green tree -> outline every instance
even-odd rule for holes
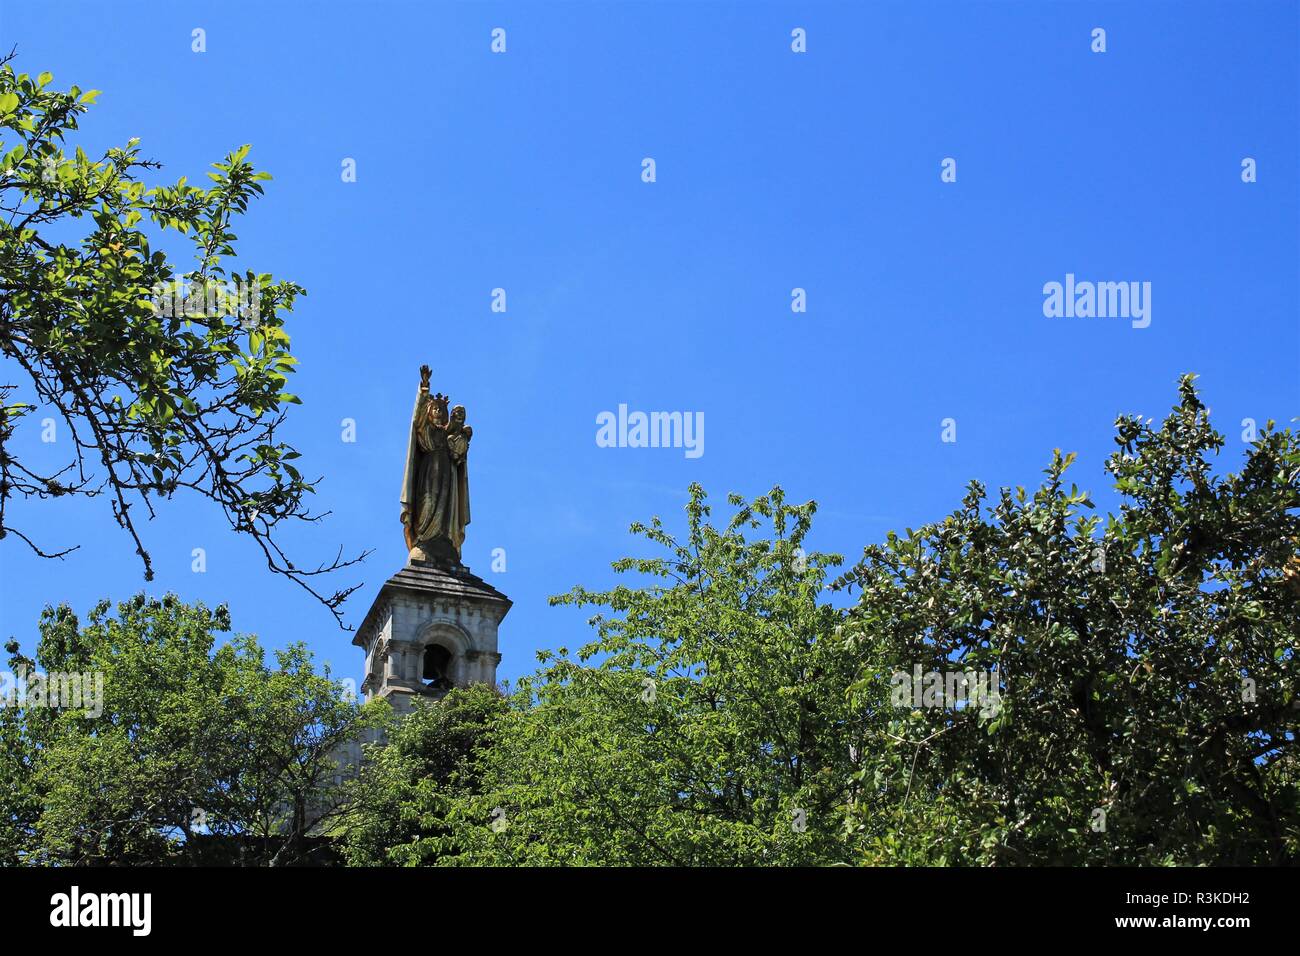
[[[284,318],[305,289],[292,282],[228,267],[235,254],[234,225],[270,177],[249,164],[247,144],[214,165],[206,189],[180,179],[173,185],[146,185],[141,176],[161,164],[142,157],[136,138],[96,159],[66,143],[99,91],[51,90],[51,75],[16,74],[6,58],[0,62],[0,354],[13,381],[0,380],[0,539],[12,533],[45,558],[65,554],[77,545],[49,550],[11,520],[9,500],[106,496],[115,518],[134,543],[148,581],[153,566],[139,531],[141,515],[152,517],[155,503],[183,489],[205,496],[222,509],[232,529],[254,539],[272,572],[284,574],[321,600],[341,622],[339,606],[354,588],[319,593],[314,578],[361,560],[339,558],[315,568],[297,567],[280,548],[274,532],[285,521],[318,521],[308,506],[314,487],[294,464],[300,454],[278,437],[288,406],[299,401],[286,387],[294,364]],[[63,468],[43,471],[20,456],[12,439],[39,402],[53,408],[70,441],[70,458]],[[194,264],[183,270],[158,246],[172,236],[189,238]],[[190,293],[177,302],[178,281]]]
[[[448,820],[456,801],[480,792],[478,761],[485,750],[491,746],[500,719],[508,707],[504,698],[488,684],[450,690],[440,701],[418,701],[413,712],[390,724],[385,745],[374,749],[348,793],[348,812],[339,829],[345,835],[344,854],[350,865],[425,865],[461,851],[454,820]]]
[[[1210,460],[1224,446],[1188,375],[1182,381],[1180,402],[1159,428],[1130,415],[1117,420],[1117,450],[1106,463],[1124,503],[1103,525],[1087,494],[1065,484],[1064,473],[1074,456],[1057,454],[1037,492],[1003,489],[986,514],[983,486],[973,482],[961,508],[942,521],[867,548],[861,562],[839,583],[861,589],[860,602],[846,628],[864,667],[854,691],[861,707],[878,707],[893,672],[997,669],[1003,692],[998,713],[982,716],[976,707],[895,707],[878,766],[853,814],[852,841],[864,861],[999,864],[1225,864],[1294,862],[1300,855],[1300,786],[1296,773],[1296,654],[1300,646],[1300,609],[1294,572],[1300,532],[1300,448],[1293,433],[1268,427],[1251,446],[1241,471],[1216,478]]]
[[[953,865],[1281,863],[1300,859],[1300,785],[1296,769],[1296,654],[1300,638],[1300,442],[1269,422],[1238,472],[1217,475],[1212,460],[1224,444],[1188,376],[1177,406],[1159,427],[1127,415],[1117,421],[1117,452],[1106,462],[1123,504],[1103,522],[1088,494],[1064,480],[1073,456],[1056,453],[1038,490],[1003,489],[991,506],[978,482],[948,518],[866,548],[861,562],[834,584],[862,592],[847,615],[821,598],[832,556],[800,555],[814,506],[788,507],[778,491],[749,505],[733,497],[738,514],[721,530],[709,525],[703,491],[693,487],[685,540],[679,542],[658,522],[633,528],[667,552],[665,557],[622,560],[614,568],[643,575],[639,583],[596,594],[580,588],[554,601],[610,609],[592,620],[598,636],[573,658],[561,647],[522,685],[476,761],[479,792],[454,796],[438,818],[454,825],[438,863],[694,865],[836,863]],[[910,694],[915,673],[993,680],[997,694],[964,702]],[[770,540],[748,539],[760,518],[772,523]]]
[[[170,595],[160,600],[138,596],[113,608],[105,601],[93,609],[84,627],[68,607],[48,608],[42,616],[40,641],[34,659],[25,658],[11,641],[11,671],[28,681],[33,674],[98,675],[103,693],[92,708],[49,707],[28,699],[5,711],[5,769],[0,781],[0,813],[17,824],[3,847],[6,863],[156,864],[218,858],[226,862],[290,864],[306,857],[310,836],[323,832],[339,812],[345,785],[337,758],[343,747],[383,721],[385,705],[357,706],[328,675],[315,673],[305,650],[297,644],[277,654],[277,667],[271,668],[255,638],[243,634],[216,648],[215,635],[230,629],[226,609],[183,604]]]
[[[36,843],[36,828],[41,812],[41,794],[34,781],[34,770],[39,755],[36,744],[41,734],[30,726],[28,716],[13,706],[0,706],[0,821],[0,866],[18,866],[31,854]],[[18,644],[10,640],[5,646],[12,658],[10,668],[21,667],[26,661],[17,655]],[[0,693],[8,695],[10,687],[0,688]]]
[[[703,490],[693,485],[680,540],[658,520],[633,527],[656,551],[613,565],[636,580],[599,593],[578,587],[553,603],[597,607],[594,638],[574,655],[560,647],[506,700],[485,686],[459,690],[393,723],[355,782],[333,779],[336,748],[381,726],[383,707],[347,705],[295,648],[271,671],[251,638],[212,651],[212,632],[228,627],[223,613],[136,598],[111,619],[103,604],[83,629],[65,608],[46,612],[38,656],[44,668],[103,668],[112,688],[101,720],[38,708],[0,713],[0,810],[16,827],[0,838],[0,861],[139,862],[193,858],[193,808],[207,810],[207,830],[242,838],[259,862],[303,860],[313,834],[335,836],[349,862],[369,864],[710,865],[889,864],[957,865],[1294,863],[1300,856],[1296,657],[1300,641],[1300,440],[1269,422],[1237,472],[1218,475],[1211,461],[1224,445],[1188,376],[1177,405],[1161,425],[1122,416],[1109,468],[1122,502],[1104,522],[1087,494],[1064,480],[1073,457],[1056,453],[1038,490],[1002,489],[992,504],[977,482],[951,516],[869,547],[853,570],[827,585],[839,556],[804,552],[815,505],[788,506],[779,488],[750,503],[732,495],[733,517],[715,527]],[[903,692],[915,672],[995,676],[998,694],[961,702]],[[838,608],[825,592],[859,590],[857,606]]]
[[[663,556],[619,560],[615,571],[640,575],[645,587],[620,586],[603,593],[577,588],[552,603],[608,608],[592,620],[598,636],[576,654],[542,653],[542,670],[522,683],[479,765],[483,792],[457,800],[450,817],[459,823],[459,852],[438,859],[443,863],[657,865],[803,863],[837,859],[853,761],[847,693],[854,670],[834,629],[842,614],[822,600],[827,569],[840,558],[802,550],[815,506],[788,506],[779,488],[750,503],[731,497],[736,513],[723,527],[714,527],[702,488],[691,486],[686,536],[678,541],[658,519],[631,529],[664,551]],[[772,539],[750,540],[753,529],[770,526]]]

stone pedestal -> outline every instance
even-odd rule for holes
[[[365,675],[361,688],[365,700],[387,697],[395,712],[405,713],[417,696],[440,697],[449,686],[466,686],[476,683],[496,684],[496,669],[501,657],[498,651],[498,627],[513,604],[506,596],[453,560],[449,561],[412,561],[384,584],[352,641],[366,653]],[[435,652],[445,663],[445,680],[427,681],[422,677],[426,652],[435,644],[447,653]]]

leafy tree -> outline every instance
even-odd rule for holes
[[[23,658],[11,641],[11,669],[16,673],[100,675],[103,696],[90,711],[37,706],[30,700],[6,713],[4,775],[0,779],[0,813],[17,824],[5,851],[5,862],[155,864],[212,859],[211,844],[222,861],[282,864],[302,861],[309,851],[309,837],[324,830],[338,812],[344,785],[336,759],[347,742],[359,738],[383,719],[384,705],[360,706],[345,699],[337,682],[314,672],[304,648],[295,645],[277,654],[278,667],[270,668],[254,637],[240,636],[214,650],[215,634],[230,630],[227,611],[180,603],[172,595],[155,601],[141,595],[119,605],[115,616],[106,601],[93,609],[84,628],[67,606],[45,609],[36,659]]]
[[[22,863],[35,844],[35,834],[41,811],[41,795],[33,780],[35,763],[38,757],[35,741],[39,735],[31,732],[25,715],[12,706],[0,706],[0,821],[0,866],[14,866]],[[6,643],[6,651],[15,656],[19,646],[13,641]],[[24,661],[16,656],[11,662],[11,667],[21,667]],[[4,687],[0,691],[7,696],[10,688]]]
[[[246,853],[250,862],[278,865],[300,863],[310,855],[312,837],[333,836],[347,808],[348,780],[357,768],[349,765],[350,751],[385,725],[388,705],[381,702],[360,706],[327,672],[316,674],[309,652],[300,642],[276,653],[276,668],[268,668],[254,639],[242,636],[218,652],[219,666],[230,667],[231,679],[225,692],[239,702],[226,729],[235,760],[224,769],[219,789],[226,800],[216,803],[216,814],[208,814],[211,831],[247,838],[242,845],[266,848],[263,853]]]
[[[107,497],[116,520],[131,538],[149,581],[154,569],[138,528],[141,511],[152,517],[155,503],[184,488],[207,497],[222,509],[232,528],[256,541],[270,569],[302,585],[341,619],[340,605],[354,587],[327,594],[316,591],[315,577],[354,563],[364,556],[305,569],[294,564],[276,542],[275,529],[288,520],[317,521],[308,504],[315,487],[294,464],[300,454],[278,437],[288,406],[299,401],[285,386],[294,364],[284,318],[305,291],[295,283],[227,266],[235,254],[234,225],[271,176],[249,164],[247,144],[214,165],[206,189],[180,179],[173,185],[146,185],[141,175],[161,165],[142,157],[136,138],[96,159],[65,144],[99,91],[53,91],[50,74],[16,74],[8,61],[0,60],[0,352],[14,380],[0,382],[0,539],[12,533],[43,557],[62,556],[77,546],[48,549],[14,524],[6,508],[11,498]],[[45,472],[18,455],[12,439],[36,401],[54,408],[71,441],[70,461],[64,467]],[[185,271],[156,246],[171,235],[190,238],[194,265]]]
[[[1294,571],[1300,534],[1300,445],[1291,431],[1276,432],[1272,423],[1250,448],[1242,471],[1215,478],[1210,460],[1223,446],[1188,375],[1181,383],[1181,401],[1159,428],[1130,415],[1117,419],[1117,450],[1106,463],[1124,504],[1103,526],[1087,494],[1065,486],[1064,473],[1073,458],[1058,452],[1037,492],[1003,489],[986,516],[984,487],[973,482],[961,508],[942,521],[867,548],[861,563],[839,583],[861,588],[860,602],[846,628],[863,662],[863,676],[854,689],[862,707],[878,706],[892,671],[997,670],[1003,689],[997,715],[981,716],[977,708],[896,708],[868,794],[854,809],[853,843],[865,861],[1004,864],[1225,864],[1294,862],[1300,855],[1300,784],[1296,772],[1296,654],[1300,646],[1300,603]]]
[[[480,763],[483,793],[459,799],[449,817],[459,822],[462,851],[439,859],[443,863],[655,865],[803,863],[835,859],[852,769],[847,692],[854,668],[834,630],[841,613],[820,600],[827,570],[839,556],[802,552],[814,505],[788,506],[779,488],[749,504],[732,496],[736,513],[722,528],[712,526],[703,489],[692,485],[686,537],[679,541],[658,520],[631,529],[661,548],[664,556],[618,561],[615,570],[645,576],[652,584],[594,592],[578,587],[552,603],[609,608],[592,619],[598,635],[573,658],[564,650],[539,655],[544,668],[522,683]],[[773,540],[749,540],[748,531],[770,525]]]
[[[732,497],[737,515],[721,529],[710,525],[703,490],[693,487],[683,542],[657,521],[633,528],[667,554],[619,561],[616,570],[642,575],[638,584],[595,593],[579,588],[553,601],[609,609],[593,619],[597,637],[573,658],[561,647],[521,686],[472,759],[475,788],[397,804],[408,815],[427,808],[439,826],[434,852],[417,854],[403,837],[388,857],[451,864],[711,865],[837,863],[950,865],[1279,863],[1300,860],[1300,785],[1296,767],[1296,653],[1300,640],[1300,442],[1269,423],[1238,472],[1217,476],[1211,461],[1224,445],[1188,376],[1178,404],[1160,427],[1127,415],[1117,421],[1117,450],[1107,463],[1123,503],[1103,522],[1088,495],[1064,480],[1073,456],[1056,454],[1038,490],[1003,489],[991,505],[978,482],[951,516],[866,549],[860,562],[833,585],[861,593],[846,613],[824,602],[825,573],[839,558],[801,552],[815,506],[786,506],[779,489],[749,504]],[[946,697],[947,676],[987,677],[998,693],[962,702]],[[939,697],[914,699],[908,685],[917,671],[942,677]],[[766,541],[748,537],[762,521],[772,527]],[[418,769],[404,777],[409,793],[418,788]]]
[[[385,745],[374,750],[348,792],[349,811],[339,830],[345,834],[345,857],[350,865],[426,864],[459,851],[456,825],[447,819],[457,799],[478,793],[480,784],[477,760],[492,743],[499,719],[508,708],[505,699],[493,688],[482,684],[453,689],[437,702],[418,702],[414,711],[391,724]]]
[[[303,860],[312,834],[333,834],[351,863],[464,865],[1135,864],[1293,863],[1300,858],[1300,790],[1296,753],[1296,657],[1300,633],[1300,440],[1268,423],[1238,472],[1218,475],[1211,460],[1224,446],[1188,376],[1177,405],[1161,426],[1126,415],[1117,421],[1117,450],[1106,463],[1123,503],[1103,522],[1088,495],[1064,480],[1073,456],[1056,453],[1038,490],[1002,489],[992,504],[977,482],[949,517],[867,548],[855,568],[828,586],[838,556],[804,552],[815,505],[788,506],[779,488],[750,503],[732,495],[735,516],[715,527],[703,490],[693,485],[680,541],[658,519],[632,529],[656,547],[655,556],[623,559],[613,566],[636,581],[597,593],[578,587],[553,603],[597,607],[594,639],[575,654],[542,652],[540,668],[506,701],[484,686],[460,690],[395,722],[357,781],[332,780],[329,754],[380,726],[383,708],[345,706],[297,649],[272,673],[248,639],[210,652],[224,613],[137,598],[110,620],[104,604],[83,630],[66,609],[47,611],[38,655],[44,667],[91,666],[112,671],[108,706],[100,722],[42,709],[0,713],[0,812],[16,826],[0,839],[0,862],[193,859],[192,808],[210,808],[208,830],[255,839],[256,860]],[[915,673],[996,676],[997,694],[963,702],[899,692]],[[861,591],[850,609],[827,602],[832,587]]]

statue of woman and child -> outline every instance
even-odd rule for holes
[[[473,431],[465,422],[465,406],[456,405],[448,412],[448,396],[429,393],[430,368],[424,364],[420,369],[421,380],[412,417],[401,497],[401,519],[410,560],[459,566],[466,527],[470,521],[467,473],[467,453]]]

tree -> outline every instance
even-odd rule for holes
[[[0,351],[16,380],[0,381],[0,539],[12,533],[44,558],[64,556],[77,545],[48,549],[14,524],[7,508],[11,498],[106,497],[141,559],[146,580],[152,580],[153,566],[139,531],[139,511],[153,516],[155,502],[186,488],[216,502],[234,530],[254,539],[271,570],[299,583],[342,620],[339,607],[355,586],[322,594],[313,579],[363,559],[338,557],[316,568],[298,568],[278,545],[274,531],[286,521],[317,521],[308,504],[315,487],[294,464],[300,454],[278,437],[288,406],[300,400],[285,388],[294,364],[284,318],[305,291],[300,285],[225,265],[235,254],[234,225],[271,176],[249,164],[247,144],[214,165],[207,189],[188,184],[146,186],[140,175],[161,165],[142,157],[136,138],[92,160],[79,146],[70,152],[64,143],[99,91],[53,91],[49,72],[36,77],[14,73],[9,56],[0,62],[0,299]],[[42,471],[18,455],[12,438],[37,405],[52,406],[71,441],[70,461],[56,471]],[[173,234],[192,240],[193,267],[185,271],[156,246]]]
[[[602,593],[577,588],[554,603],[607,608],[592,620],[597,636],[573,657],[564,649],[540,654],[542,667],[522,684],[474,757],[474,789],[439,789],[437,802],[407,801],[404,808],[436,807],[441,842],[422,861],[446,864],[740,865],[766,864],[1080,865],[1284,863],[1300,860],[1300,778],[1297,774],[1296,657],[1300,636],[1300,441],[1269,423],[1236,473],[1217,475],[1211,459],[1223,446],[1189,377],[1181,382],[1179,403],[1160,427],[1128,415],[1117,420],[1117,450],[1107,463],[1123,505],[1103,522],[1088,494],[1064,481],[1074,456],[1056,453],[1038,490],[1002,489],[991,506],[977,481],[951,516],[866,548],[860,562],[831,586],[859,593],[857,605],[842,612],[824,600],[826,572],[839,558],[802,552],[815,506],[787,506],[779,489],[751,503],[732,497],[737,513],[723,528],[712,527],[703,490],[693,486],[681,542],[658,521],[633,528],[666,554],[621,560],[614,569],[642,578]],[[763,522],[771,536],[748,537]]]
[[[413,711],[390,725],[384,746],[375,748],[347,793],[348,812],[339,829],[344,835],[344,856],[350,865],[427,864],[464,850],[458,842],[455,821],[448,819],[456,800],[480,793],[479,758],[490,747],[508,704],[495,688],[482,684],[464,688],[454,688],[438,701],[418,701]]]
[[[804,552],[816,506],[787,504],[779,487],[750,503],[732,495],[733,517],[715,527],[703,489],[693,485],[680,540],[659,520],[632,527],[657,553],[614,563],[635,581],[600,593],[577,587],[552,603],[597,607],[594,638],[577,652],[541,652],[541,667],[506,700],[487,687],[464,688],[393,723],[356,781],[337,782],[331,754],[382,725],[383,705],[356,708],[294,648],[271,671],[251,638],[212,651],[212,632],[228,628],[225,612],[137,598],[111,618],[102,604],[83,629],[66,608],[46,611],[37,660],[48,669],[103,671],[108,692],[100,719],[48,708],[0,709],[0,813],[15,826],[0,836],[0,862],[156,862],[202,858],[192,810],[205,810],[205,831],[240,839],[251,862],[304,860],[316,835],[334,837],[351,863],[467,865],[801,865],[806,864],[1079,865],[1295,863],[1300,857],[1296,658],[1300,645],[1300,440],[1268,423],[1237,473],[1217,474],[1211,460],[1224,446],[1188,376],[1176,407],[1159,427],[1128,415],[1117,420],[1117,451],[1106,462],[1123,502],[1103,523],[1088,494],[1064,481],[1073,456],[1056,453],[1038,490],[1002,489],[992,505],[978,482],[949,517],[865,548],[861,562],[828,586],[838,555]],[[861,591],[851,608],[829,603],[827,588]],[[986,692],[953,696],[965,678]]]
[[[973,482],[961,508],[943,520],[870,547],[840,585],[861,588],[860,601],[847,627],[864,669],[854,692],[861,707],[878,707],[893,672],[997,671],[1002,706],[983,716],[976,707],[896,707],[882,750],[885,762],[853,813],[852,841],[865,861],[1003,864],[1244,864],[1293,862],[1300,857],[1300,783],[1296,771],[1296,655],[1300,647],[1300,600],[1293,572],[1300,535],[1300,447],[1293,433],[1268,427],[1251,446],[1241,472],[1215,477],[1210,459],[1224,446],[1188,375],[1182,381],[1180,402],[1159,428],[1130,415],[1116,420],[1118,449],[1106,464],[1124,504],[1103,526],[1088,495],[1063,483],[1072,455],[1056,455],[1036,493],[1004,488],[985,517],[983,487]]]
[[[663,550],[664,556],[616,561],[615,571],[643,575],[649,584],[595,593],[579,587],[552,603],[609,608],[592,620],[598,635],[572,658],[565,649],[539,655],[544,667],[520,686],[480,762],[481,793],[459,797],[450,818],[459,821],[459,853],[439,858],[440,863],[655,865],[808,863],[836,859],[852,767],[846,692],[854,672],[835,629],[841,614],[821,600],[827,570],[839,557],[802,551],[815,505],[788,506],[780,489],[749,503],[733,495],[734,516],[721,528],[711,525],[704,490],[692,485],[685,538],[677,540],[658,519],[631,529]],[[765,524],[774,532],[772,540],[750,540],[749,533]]]
[[[171,595],[157,601],[140,595],[112,610],[106,601],[93,609],[84,628],[68,607],[47,608],[41,619],[41,638],[34,660],[22,656],[11,641],[11,671],[33,687],[44,677],[51,687],[74,677],[95,690],[72,706],[30,693],[3,714],[4,772],[0,779],[0,813],[17,824],[2,847],[5,863],[110,864],[160,864],[217,859],[226,862],[283,864],[302,861],[310,853],[309,838],[326,830],[339,811],[344,785],[338,759],[348,741],[359,739],[383,720],[385,705],[358,706],[328,674],[316,674],[304,649],[297,644],[277,654],[278,667],[269,667],[255,638],[243,634],[214,650],[215,634],[230,630],[227,610],[184,604]]]

